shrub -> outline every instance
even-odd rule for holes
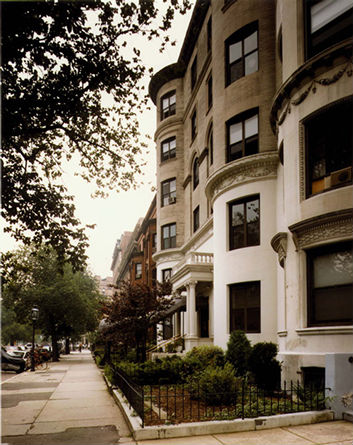
[[[235,372],[237,376],[245,376],[248,370],[248,362],[251,351],[251,346],[250,342],[243,331],[237,330],[236,331],[232,331],[229,340],[227,344],[227,349],[225,357],[228,362],[234,366]]]
[[[203,371],[194,376],[189,378],[188,389],[192,398],[199,398],[209,405],[225,405],[229,404],[233,401],[234,393],[241,387],[241,381],[235,375],[234,369],[231,364],[227,363],[222,367],[217,367],[209,366]]]
[[[254,377],[256,384],[260,387],[266,390],[274,390],[280,386],[280,379],[281,366],[277,359],[276,361],[277,349],[277,345],[271,342],[260,342],[253,346],[248,362],[250,371]]]
[[[204,370],[209,366],[218,367],[223,367],[225,362],[224,352],[222,348],[217,346],[212,346],[207,345],[203,346],[195,347],[186,354],[184,361],[184,377],[186,378],[189,376]]]

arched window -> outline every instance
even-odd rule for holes
[[[213,127],[211,126],[210,130],[209,130],[207,146],[208,146],[209,154],[209,162],[211,166],[213,163]]]
[[[193,189],[195,189],[199,183],[199,164],[198,159],[197,157],[194,161],[193,168]]]

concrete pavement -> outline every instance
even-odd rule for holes
[[[96,366],[89,352],[75,353],[62,357],[59,363],[50,363],[50,369],[46,371],[27,372],[16,376],[2,383],[2,443],[32,445],[69,444],[93,444],[102,445],[119,443],[129,445],[135,444],[142,445],[164,444],[169,445],[201,444],[210,445],[242,445],[273,444],[304,445],[315,444],[338,445],[351,445],[353,441],[353,423],[342,421],[270,429],[266,430],[216,434],[157,440],[134,441],[131,437],[129,429],[121,412],[110,395],[99,370]]]

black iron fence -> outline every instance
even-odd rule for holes
[[[120,368],[114,367],[114,382],[117,387],[121,390],[128,401],[130,405],[136,412],[140,417],[142,421],[142,427],[144,427],[144,411],[145,407],[144,398],[144,387],[137,384],[122,370]]]
[[[232,394],[226,391],[214,393],[202,391],[198,385],[193,385],[192,390],[188,384],[170,385],[157,385],[141,386],[134,383],[130,377],[120,369],[115,368],[114,376],[116,385],[121,389],[129,403],[142,420],[142,425],[156,425],[166,423],[175,423],[214,420],[225,420],[251,418],[281,414],[325,409],[325,388],[303,387],[297,382],[284,383],[283,387],[274,391],[267,391],[243,381]]]

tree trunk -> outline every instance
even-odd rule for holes
[[[56,332],[52,332],[51,336],[52,340],[52,344],[53,352],[52,361],[54,362],[58,362],[59,360],[59,355],[58,342],[58,338]]]
[[[69,338],[65,338],[65,354],[70,354],[70,342]]]

